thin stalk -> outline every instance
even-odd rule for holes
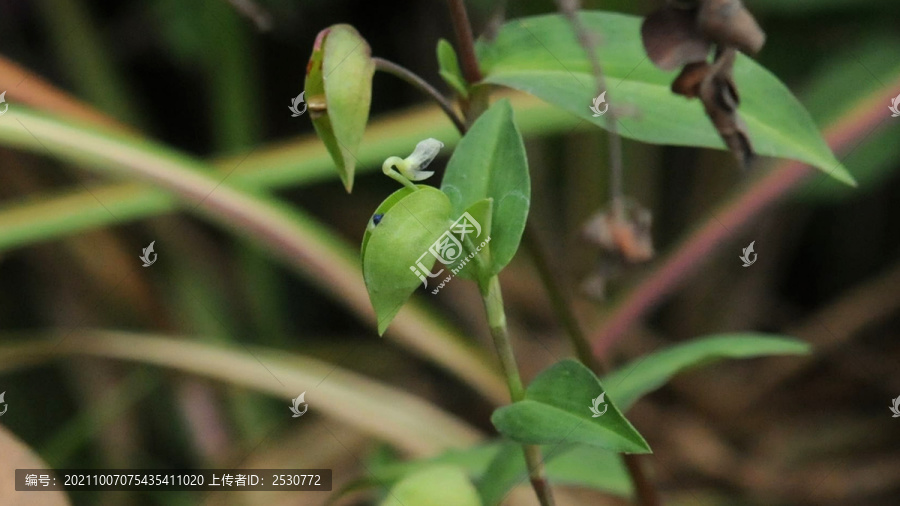
[[[624,217],[623,160],[621,137],[618,132],[618,120],[615,109],[611,106],[611,99],[607,93],[608,109],[606,113],[606,123],[608,131],[610,176],[609,181],[610,203],[613,217],[620,219]],[[569,321],[567,332],[580,360],[599,376],[603,374],[603,367],[600,361],[595,359],[586,336],[574,315],[570,313],[570,306],[565,300],[562,292],[556,285],[555,276],[550,275],[549,264],[545,263],[546,275],[542,274],[549,292],[556,292],[550,299],[557,299],[557,313],[563,315],[563,322]],[[557,4],[572,26],[578,41],[588,57],[597,86],[597,93],[609,92],[601,65],[595,49],[595,40],[578,17],[580,6],[580,0],[556,0]],[[636,493],[639,504],[643,506],[655,506],[661,504],[658,494],[653,484],[647,477],[640,458],[635,455],[622,455]]]
[[[451,15],[451,17],[458,43],[459,55],[463,74],[469,84],[473,84],[482,81],[482,76],[475,53],[474,44],[474,39],[466,8],[463,0],[447,0]]]
[[[419,189],[416,185],[393,168],[394,163],[403,162],[399,157],[394,156],[387,159],[383,165],[382,170],[385,175],[397,181],[405,187],[415,191]]]
[[[586,334],[574,313],[566,295],[558,280],[562,278],[553,268],[536,228],[529,222],[524,235],[525,243],[549,297],[556,316],[564,328],[578,359],[600,378],[605,374],[607,367],[602,360],[594,354]],[[640,505],[648,506],[661,504],[654,486],[647,477],[641,462],[642,457],[623,453],[622,457],[633,484]]]
[[[536,227],[529,220],[524,235],[524,244],[531,257],[542,283],[545,288],[553,310],[563,328],[578,359],[598,376],[602,376],[605,366],[598,357],[594,355],[586,335],[577,318],[572,310],[571,305],[559,282],[560,276],[551,265],[548,255]]]
[[[497,276],[493,275],[484,283],[479,283],[492,338],[506,378],[512,402],[524,400],[525,391],[519,373],[512,346],[509,338],[500,284]],[[482,77],[474,50],[474,40],[467,13],[463,0],[447,0],[459,46],[459,53],[463,74],[470,85],[481,81]],[[532,486],[541,505],[551,506],[555,504],[551,489],[544,473],[543,460],[539,446],[523,445],[523,451]],[[463,102],[462,106],[466,119],[470,124],[476,120],[487,107],[489,96],[489,89],[472,89],[469,101]]]
[[[458,43],[458,52],[464,77],[469,85],[469,99],[460,99],[460,105],[468,126],[471,125],[489,106],[490,87],[472,87],[483,79],[475,52],[474,45],[474,40],[467,12],[463,0],[447,0],[450,9],[451,17]]]
[[[615,109],[611,106],[611,98],[607,95],[608,110],[605,115],[608,132],[610,176],[609,187],[609,193],[614,216],[620,217],[624,215],[623,165],[622,144],[621,137],[618,132],[618,120]],[[557,4],[572,26],[578,41],[588,57],[597,86],[597,94],[608,91],[607,84],[594,47],[595,42],[593,37],[581,22],[577,14],[581,3],[577,0],[556,0]]]
[[[512,402],[517,402],[523,400],[525,396],[525,390],[520,377],[511,342],[508,333],[505,311],[503,305],[502,293],[498,277],[494,275],[480,287],[493,342],[498,354],[504,374],[506,378]],[[539,446],[531,445],[522,445],[531,483],[542,506],[551,506],[555,504],[550,487],[544,475],[543,460]]]
[[[462,136],[466,131],[466,125],[454,110],[452,103],[445,98],[440,92],[426,81],[416,74],[402,66],[385,59],[378,57],[372,57],[376,69],[390,74],[403,80],[424,93],[434,100],[453,123]]]

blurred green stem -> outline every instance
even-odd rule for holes
[[[256,242],[316,283],[318,287],[370,322],[374,320],[371,306],[359,269],[356,254],[326,228],[302,212],[258,192],[238,190],[225,182],[229,174],[212,176],[213,170],[201,162],[149,141],[107,134],[65,123],[20,108],[9,113],[0,124],[0,144],[21,148],[76,163],[102,173],[142,179],[179,196],[189,211],[205,215],[212,221]],[[492,400],[502,399],[502,383],[479,350],[449,329],[439,320],[414,304],[394,321],[390,336],[464,378]],[[96,189],[89,193],[92,212],[121,219],[102,203]]]
[[[492,337],[506,379],[512,402],[518,402],[525,399],[525,390],[521,379],[508,332],[505,312],[503,304],[502,293],[498,277],[494,275],[480,286],[486,314]],[[551,490],[545,477],[540,447],[533,445],[523,445],[525,459],[532,485],[542,506],[552,506],[554,502]]]

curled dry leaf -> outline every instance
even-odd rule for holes
[[[697,24],[701,32],[710,40],[718,45],[734,47],[745,53],[754,54],[761,49],[765,41],[765,35],[750,12],[743,5],[739,0],[703,0],[697,15]]]
[[[754,54],[762,48],[766,37],[753,17],[739,0],[670,0],[669,4],[647,17],[642,26],[642,39],[649,58],[662,70],[683,69],[672,83],[672,92],[691,98],[700,98],[706,113],[729,149],[744,167],[752,160],[754,153],[746,128],[737,112],[740,100],[732,72],[737,50]],[[712,65],[707,61],[709,50],[714,43],[717,47]]]
[[[711,49],[711,45],[698,28],[695,17],[695,12],[669,7],[663,7],[647,17],[641,27],[641,33],[644,46],[649,57],[656,66],[667,71],[674,70],[687,64],[706,60]]]

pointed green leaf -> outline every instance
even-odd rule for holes
[[[616,399],[617,405],[626,412],[640,397],[660,387],[670,380],[674,375],[687,369],[729,358],[749,358],[773,355],[799,355],[808,353],[811,348],[808,344],[793,338],[756,333],[742,333],[710,336],[679,344],[637,359],[622,368],[607,375],[603,381],[612,397]]]
[[[420,505],[437,506],[481,506],[481,502],[475,489],[462,468],[448,465],[440,465],[422,469],[406,477],[393,487],[385,500],[381,502],[381,506],[416,506]]]
[[[364,280],[377,317],[379,334],[383,334],[390,322],[416,288],[423,284],[414,268],[430,282],[431,269],[435,262],[435,256],[428,251],[435,241],[447,230],[450,223],[450,202],[443,193],[432,187],[421,186],[415,191],[405,188],[394,193],[377,209],[375,214],[383,214],[377,226],[371,221],[363,240],[362,260]]]
[[[595,417],[591,409],[594,400],[605,392],[596,376],[582,364],[573,360],[563,360],[544,371],[527,387],[525,400],[497,409],[492,416],[492,421],[497,429],[508,438],[525,444],[580,443],[619,452],[632,453],[649,453],[650,449],[645,440],[615,406],[607,395],[598,410],[604,414]]]
[[[669,88],[678,73],[659,70],[647,59],[640,37],[641,18],[618,14],[595,12],[581,12],[580,17],[587,29],[601,36],[603,41],[596,49],[605,74],[610,103],[624,112],[620,119],[619,134],[630,138],[650,143],[724,148],[724,144],[704,113],[701,103],[672,93]],[[529,93],[606,129],[609,115],[594,117],[589,108],[596,93],[596,86],[590,63],[575,37],[568,21],[560,15],[546,15],[513,21],[504,25],[494,41],[477,45],[485,82],[508,86]],[[746,124],[756,152],[763,155],[795,159],[814,165],[844,183],[853,185],[853,178],[832,153],[809,114],[777,77],[743,54],[739,54],[734,70],[734,76],[741,98],[739,112]]]
[[[369,45],[351,25],[339,24],[324,30],[318,34],[308,66],[305,87],[305,97],[313,124],[319,136],[325,144],[338,170],[340,176],[348,192],[352,190],[358,150],[368,118],[371,99],[372,80],[374,66]]]
[[[511,105],[504,99],[495,104],[479,117],[459,143],[448,164],[441,187],[452,203],[454,215],[460,215],[477,201],[487,198],[493,198],[490,275],[498,273],[512,258],[518,248],[524,229],[530,203],[530,183],[527,162],[522,138],[514,122]]]
[[[464,98],[468,98],[468,90],[466,82],[458,63],[458,59],[455,51],[452,45],[446,39],[440,39],[437,48],[437,54],[439,65],[439,74],[458,94]]]

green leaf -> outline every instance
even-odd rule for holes
[[[523,449],[520,444],[508,441],[504,441],[500,446],[500,450],[485,471],[483,476],[477,483],[477,490],[484,504],[488,506],[500,503],[510,490],[520,482],[528,478],[527,466],[524,458]],[[545,463],[549,456],[544,454]]]
[[[372,79],[374,72],[374,66],[369,45],[351,25],[338,24],[324,30],[318,34],[307,68],[305,88],[305,97],[313,124],[338,169],[339,174],[348,192],[352,189],[359,148],[368,118],[371,99]]]
[[[440,464],[451,465],[462,468],[472,480],[476,481],[479,493],[485,505],[495,504],[504,497],[509,489],[528,480],[521,445],[506,440],[490,442],[461,449],[450,449],[433,458],[370,465],[365,477],[355,480],[333,495],[334,502],[347,492],[389,485],[425,466]],[[547,477],[553,484],[582,486],[604,491],[623,497],[628,497],[632,490],[629,476],[619,456],[615,453],[600,451],[591,447],[566,444],[542,446]]]
[[[542,373],[528,386],[524,400],[498,409],[493,414],[492,421],[497,429],[505,436],[518,442],[528,444],[543,444],[580,443],[619,452],[634,453],[649,453],[650,449],[645,440],[615,406],[610,398],[606,397],[602,416],[594,416],[591,411],[592,401],[605,392],[597,377],[583,365],[576,361],[567,359],[552,366]]]
[[[481,506],[481,502],[474,487],[461,468],[447,465],[441,465],[422,469],[406,477],[394,486],[387,497],[380,504],[385,506]]]
[[[416,191],[405,188],[397,191],[385,200],[375,213],[383,215],[379,224],[369,228],[363,240],[362,260],[364,280],[377,318],[379,335],[383,333],[401,307],[413,292],[422,282],[412,268],[417,268],[422,275],[429,275],[435,262],[435,256],[429,252],[429,248],[447,229],[450,222],[450,202],[443,193],[433,187],[419,186]]]
[[[624,497],[630,496],[632,489],[630,478],[619,455],[592,447],[569,444],[542,446],[545,468],[549,480],[555,485],[565,484],[583,486]],[[521,445],[505,441],[478,482],[477,488],[483,502],[487,506],[499,505],[513,487],[528,482],[528,473]]]
[[[665,349],[637,359],[622,368],[607,375],[603,381],[621,409],[627,411],[641,396],[662,386],[676,374],[690,368],[710,363],[727,358],[749,358],[772,355],[797,355],[809,353],[810,345],[796,339],[757,333],[740,333],[709,336]]]
[[[530,184],[527,162],[522,138],[513,120],[512,108],[508,100],[504,99],[491,106],[472,126],[456,148],[448,164],[441,187],[450,199],[454,216],[458,216],[481,199],[493,198],[491,249],[491,261],[488,276],[496,274],[511,260],[518,248],[525,225],[530,203]]]
[[[631,479],[620,455],[609,451],[601,450],[588,446],[571,445],[570,448],[560,449],[556,447],[544,447],[542,451],[547,459],[546,468],[549,480],[555,483],[583,486],[596,490],[601,490],[622,497],[630,497],[633,491]],[[556,452],[565,452],[557,457]]]
[[[468,90],[466,82],[458,63],[458,59],[455,51],[452,45],[443,38],[439,40],[437,47],[437,54],[439,66],[439,74],[461,97],[468,98]]]
[[[700,146],[724,149],[724,145],[703,111],[702,103],[672,93],[669,88],[677,73],[660,71],[647,59],[640,37],[641,18],[611,13],[581,12],[580,17],[586,28],[604,38],[597,51],[609,88],[608,101],[625,113],[620,118],[619,134],[640,141],[661,144]],[[494,41],[489,43],[480,42],[477,48],[485,82],[507,86],[530,93],[603,128],[608,128],[609,115],[593,117],[589,107],[596,92],[596,85],[587,56],[574,37],[571,25],[561,15],[547,15],[518,20],[505,24]],[[839,180],[852,185],[853,178],[833,154],[805,109],[775,76],[743,54],[739,54],[734,70],[734,76],[741,97],[740,114],[746,124],[755,150],[762,155],[795,159],[814,165]]]

